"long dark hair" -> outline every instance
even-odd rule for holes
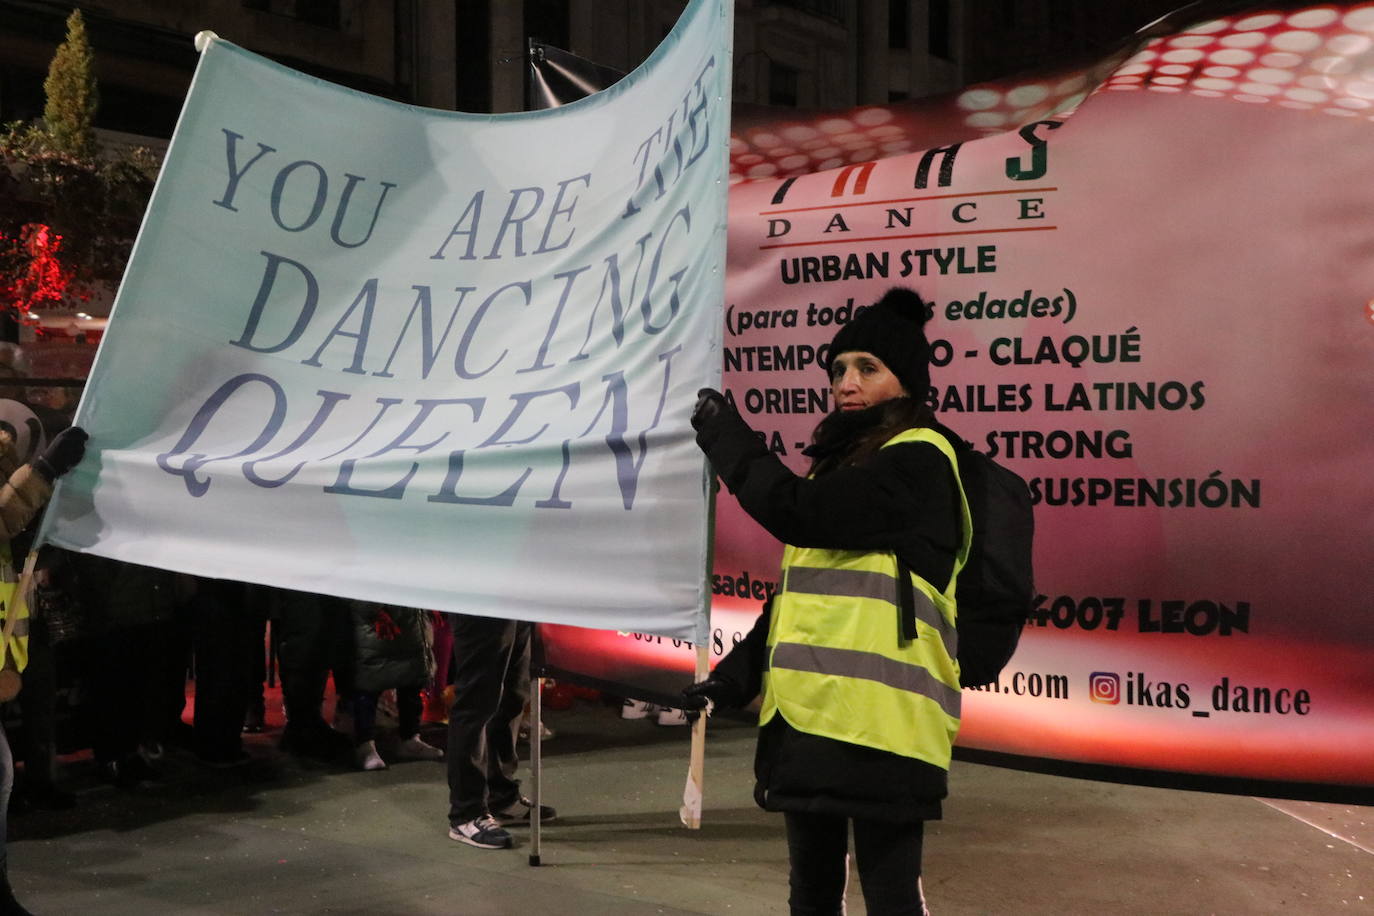
[[[934,419],[934,412],[924,401],[907,396],[890,399],[860,411],[833,411],[820,421],[813,432],[811,444],[803,453],[812,458],[810,474],[820,476],[841,467],[856,465],[873,455],[885,442],[906,429],[928,426]]]

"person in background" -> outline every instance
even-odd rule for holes
[[[780,591],[748,636],[719,663],[709,678],[683,691],[716,707],[739,707],[762,692],[754,797],[762,808],[784,813],[790,860],[790,902],[792,914],[842,913],[848,866],[848,835],[852,826],[856,862],[868,913],[925,914],[920,875],[924,821],[939,818],[960,711],[959,671],[954,655],[956,609],[953,583],[972,536],[951,442],[938,431],[929,405],[929,348],[923,329],[927,307],[913,291],[896,287],[838,331],[820,362],[830,379],[833,409],[817,426],[805,454],[813,463],[804,478],[784,466],[721,394],[705,388],[691,417],[697,440],[719,477],[749,515],[785,544]]]
[[[449,838],[483,849],[513,848],[514,838],[504,827],[502,821],[529,822],[534,804],[520,793],[520,784],[515,775],[518,763],[517,738],[520,720],[530,693],[530,658],[533,624],[526,622],[452,613],[449,618],[454,644],[453,674],[455,697],[450,712],[447,759],[450,793]],[[538,813],[541,822],[555,817],[555,809],[541,804]]]
[[[380,693],[395,688],[398,723],[394,760],[442,760],[443,750],[426,743],[419,735],[422,707],[421,693],[433,677],[432,631],[428,611],[350,599],[348,603],[351,616],[355,655],[352,702],[355,766],[364,771],[387,769],[387,764],[378,751],[374,733]]]
[[[53,583],[55,574],[60,579],[59,549],[49,546],[41,551],[35,572],[29,622],[28,661],[23,677],[24,688],[17,700],[23,721],[22,738],[18,748],[23,764],[11,797],[11,811],[38,809],[59,810],[74,806],[77,798],[57,785],[57,703],[59,671],[71,662],[74,639],[80,639],[82,616],[80,604]],[[79,389],[63,387],[32,388],[18,384],[2,384],[0,388],[0,424],[15,431],[16,462],[22,463],[34,457],[42,430],[52,438],[70,425]],[[27,380],[31,369],[24,350],[13,342],[0,343],[0,380]],[[37,527],[31,524],[10,543],[16,564],[28,554]]]
[[[12,584],[17,581],[15,564],[18,559],[10,554],[10,543],[33,519],[50,497],[54,481],[80,463],[85,451],[87,433],[79,427],[69,427],[56,435],[41,455],[30,464],[20,465],[10,434],[0,429],[0,500],[0,567],[4,581]],[[14,780],[14,762],[7,736],[0,724],[0,916],[25,916],[28,912],[16,899],[9,881],[6,850],[9,800]],[[16,617],[9,636],[0,647],[3,665],[22,672],[28,662],[27,609],[11,584],[3,606],[3,616],[13,613]]]

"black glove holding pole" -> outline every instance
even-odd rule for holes
[[[751,459],[770,455],[761,438],[743,419],[738,411],[720,392],[709,388],[698,390],[698,399],[691,418],[691,423],[696,432],[695,441],[707,456],[720,480],[733,492],[741,481],[745,467]]]
[[[697,432],[697,443],[702,446],[703,438],[714,440],[712,434],[715,430],[722,414],[731,410],[730,404],[719,391],[709,388],[702,388],[697,393],[698,398],[691,417],[691,424]]]
[[[84,429],[72,425],[58,433],[47,446],[42,455],[32,462],[34,469],[50,483],[69,471],[79,463],[84,456],[88,435]]]
[[[733,682],[713,676],[709,676],[706,680],[685,687],[681,692],[686,701],[683,708],[688,711],[689,718],[694,718],[694,713],[704,709],[709,716],[715,709],[731,709],[741,707],[744,702],[741,691]]]

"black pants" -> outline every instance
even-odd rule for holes
[[[23,673],[23,689],[18,696],[23,718],[23,740],[20,752],[24,763],[25,788],[40,791],[55,787],[57,750],[56,727],[57,665],[55,648],[50,641],[47,621],[38,616],[30,617],[30,631],[28,663]]]
[[[398,722],[396,735],[402,742],[418,735],[421,719],[423,704],[421,693],[423,686],[396,687],[396,702]],[[352,697],[353,735],[354,743],[359,744],[375,739],[377,710],[381,692],[355,691]]]
[[[7,736],[2,725],[0,725],[0,879],[7,877],[7,851],[8,807],[14,783],[14,762]]]
[[[184,658],[168,651],[171,622],[163,621],[111,630],[89,641],[82,695],[82,708],[90,729],[91,745],[97,760],[102,763],[117,762],[135,753],[140,743],[165,740],[166,734],[166,687],[169,665],[179,670],[184,685],[185,670]]]
[[[349,612],[341,600],[327,596],[277,589],[270,594],[274,612],[274,627],[279,628],[279,661],[282,691],[288,730],[310,730],[326,726],[320,711],[331,670],[335,683],[336,698],[346,698],[352,694],[353,654]]]
[[[529,695],[532,623],[454,614],[449,619],[453,634],[454,651],[452,672],[455,695],[450,715],[446,758],[450,791],[450,823],[457,825],[509,804],[519,796],[519,782],[514,778],[518,761],[516,745],[520,718]]]
[[[856,863],[869,916],[923,916],[926,912],[920,885],[923,821],[899,824],[857,818],[852,820]],[[848,874],[848,836],[850,820],[846,817],[786,812],[785,816],[790,859],[790,905],[793,916],[834,916],[843,912],[843,900]]]
[[[194,726],[195,753],[207,760],[232,760],[242,752],[241,732],[252,686],[254,653],[262,655],[261,635],[254,630],[253,619],[246,606],[244,585],[236,582],[202,579],[188,609],[194,646],[196,682]]]

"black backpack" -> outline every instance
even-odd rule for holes
[[[958,608],[957,629],[961,687],[979,687],[993,682],[1015,651],[1035,595],[1032,564],[1034,520],[1030,491],[1024,479],[974,448],[942,424],[931,425],[953,445],[973,524],[973,540],[968,560],[959,576],[956,592]]]

